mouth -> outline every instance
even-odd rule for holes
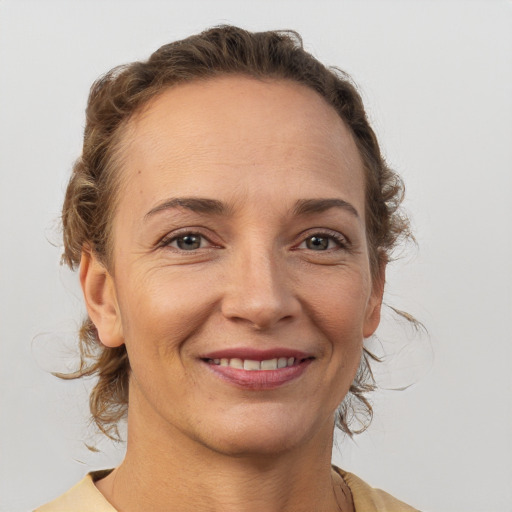
[[[212,373],[223,380],[240,388],[254,390],[274,389],[300,377],[315,358],[310,355],[300,352],[287,350],[261,351],[238,350],[236,351],[226,351],[214,353],[200,358]]]
[[[209,359],[203,360],[208,363],[219,366],[245,370],[248,371],[271,371],[291,367],[295,365],[298,365],[308,359],[313,359],[311,358],[307,358],[301,359],[290,356],[291,357],[282,357],[262,360],[234,358],[221,358]]]

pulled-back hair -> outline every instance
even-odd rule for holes
[[[289,80],[303,85],[317,92],[334,108],[351,131],[364,165],[366,193],[366,231],[372,275],[377,278],[380,266],[389,260],[393,249],[401,238],[409,236],[409,224],[399,210],[403,195],[403,182],[387,165],[381,154],[377,139],[370,125],[360,96],[348,75],[339,69],[326,67],[304,49],[299,34],[292,31],[251,32],[232,26],[220,26],[182,40],[165,45],[152,54],[147,61],[128,64],[112,69],[93,84],[88,101],[82,155],[75,163],[67,189],[62,214],[64,248],[63,261],[73,269],[78,268],[83,249],[92,250],[109,269],[113,269],[112,252],[112,220],[115,214],[122,164],[122,149],[120,143],[127,123],[148,101],[163,91],[178,84],[232,74],[264,79]],[[112,438],[119,438],[117,424],[127,413],[130,365],[125,347],[107,348],[101,344],[94,323],[87,317],[79,331],[81,363],[76,373],[58,375],[70,379],[94,375],[99,378],[90,396],[90,407],[93,420],[101,431]],[[369,363],[375,357],[364,348],[358,371],[347,396],[338,409],[336,424],[348,434],[360,431],[353,428],[351,420],[357,412],[371,420],[372,408],[365,395],[376,387]]]

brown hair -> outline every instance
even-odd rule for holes
[[[409,236],[409,224],[398,208],[404,195],[402,180],[385,164],[376,137],[370,125],[360,96],[348,75],[336,68],[328,68],[304,50],[300,36],[294,31],[273,31],[253,33],[233,26],[220,26],[182,40],[162,46],[144,62],[136,62],[115,68],[96,81],[92,86],[86,111],[86,123],[82,156],[76,162],[68,185],[62,212],[64,248],[63,261],[72,268],[78,268],[83,247],[91,248],[110,268],[111,262],[111,229],[120,177],[120,140],[128,121],[152,98],[163,90],[177,84],[229,74],[241,74],[261,79],[268,78],[290,80],[304,85],[317,92],[335,109],[351,131],[364,163],[366,174],[366,211],[369,254],[373,277],[377,276],[380,265],[388,261],[400,238]],[[80,330],[81,365],[76,372],[59,376],[69,378],[97,375],[98,380],[90,396],[90,407],[93,419],[101,431],[112,438],[119,438],[117,425],[127,411],[130,366],[125,347],[107,348],[101,344],[93,323],[87,317]],[[359,369],[348,394],[338,410],[337,425],[348,434],[364,430],[366,422],[362,422],[363,428],[355,430],[349,424],[361,404],[368,420],[372,418],[372,408],[364,394],[376,388],[369,362],[376,357],[364,349]]]

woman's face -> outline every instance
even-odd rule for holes
[[[129,418],[150,434],[181,436],[228,454],[266,453],[285,450],[332,433],[334,411],[348,391],[360,361],[363,339],[372,334],[378,325],[382,284],[372,285],[365,231],[365,200],[363,167],[353,139],[336,112],[315,91],[287,81],[262,81],[241,77],[225,77],[173,87],[157,97],[129,125],[123,144],[120,199],[113,226],[113,270],[96,293],[105,308],[103,317],[93,316],[102,340],[108,345],[126,344],[131,366]]]

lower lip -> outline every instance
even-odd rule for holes
[[[312,361],[312,359],[307,359],[292,366],[274,370],[248,370],[238,369],[227,366],[222,366],[204,362],[213,373],[224,380],[241,388],[252,390],[263,390],[274,389],[300,377],[304,372]]]

